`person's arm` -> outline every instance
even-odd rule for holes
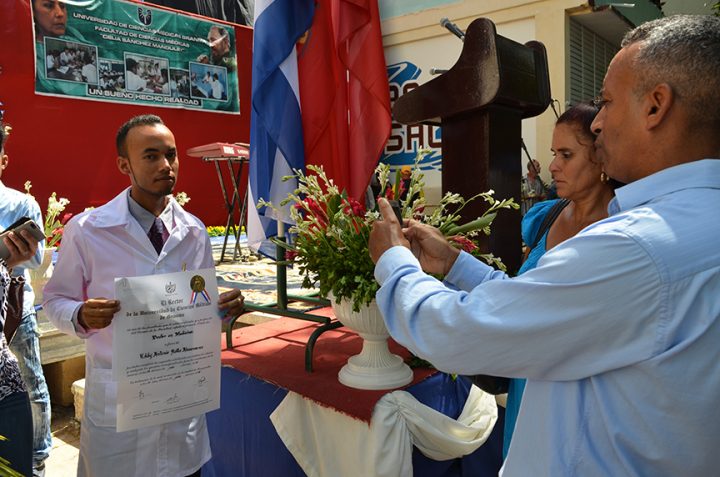
[[[10,255],[4,260],[8,269],[15,267],[28,262],[35,254],[38,246],[38,242],[34,240],[31,234],[27,230],[11,231],[2,238],[3,242]]]
[[[28,197],[29,201],[28,206],[28,216],[42,229],[44,224],[39,205],[34,199]],[[35,269],[39,267],[42,261],[45,247],[45,240],[39,242],[36,253],[27,263],[22,265],[26,268]]]
[[[18,258],[21,262],[16,262],[16,258],[10,261],[14,275],[23,274],[25,269],[37,269],[42,261],[44,248],[44,241],[38,242],[28,237],[29,242],[32,242],[32,250],[28,249],[32,254]],[[16,217],[27,217],[33,220],[42,230],[43,224],[39,206],[35,200],[28,196],[27,200],[19,202]]]
[[[38,246],[38,242],[34,240],[31,234],[27,230],[11,231],[2,238],[3,242],[10,255],[5,259],[7,268],[12,268],[27,262],[35,255]]]
[[[466,291],[454,291],[423,272],[411,253],[401,247],[392,248],[379,259],[376,268],[376,277],[381,285],[376,298],[393,339],[444,371],[465,374],[483,374],[551,380],[579,379],[646,359],[656,352],[663,299],[659,275],[651,258],[635,241],[615,231],[603,234],[582,234],[570,239],[546,254],[536,269],[511,280],[462,253],[445,279]]]
[[[87,275],[86,256],[87,250],[78,221],[72,219],[64,229],[62,245],[53,273],[43,292],[43,307],[49,319],[58,330],[66,334],[77,336],[83,338],[90,336],[95,331],[83,327],[78,321],[79,310],[86,300],[85,291],[88,279]]]

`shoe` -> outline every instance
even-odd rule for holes
[[[45,463],[44,461],[40,463],[33,466],[33,477],[45,477]]]

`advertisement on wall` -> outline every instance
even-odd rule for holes
[[[57,1],[33,3],[33,22],[35,38],[36,94],[177,108],[185,108],[235,114],[240,112],[239,103],[235,33],[233,28],[178,13],[119,0],[99,0],[84,6]]]

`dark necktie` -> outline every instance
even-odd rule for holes
[[[155,218],[155,220],[148,233],[148,237],[150,241],[154,247],[157,253],[160,254],[164,244],[163,232],[164,226],[162,222],[159,218]]]

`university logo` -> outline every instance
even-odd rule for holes
[[[173,294],[176,290],[176,284],[172,283],[173,282],[168,282],[165,286],[165,290],[167,294]]]
[[[138,7],[137,11],[138,15],[138,18],[141,23],[145,25],[150,25],[152,22],[152,11],[149,9],[145,9],[141,7]]]

